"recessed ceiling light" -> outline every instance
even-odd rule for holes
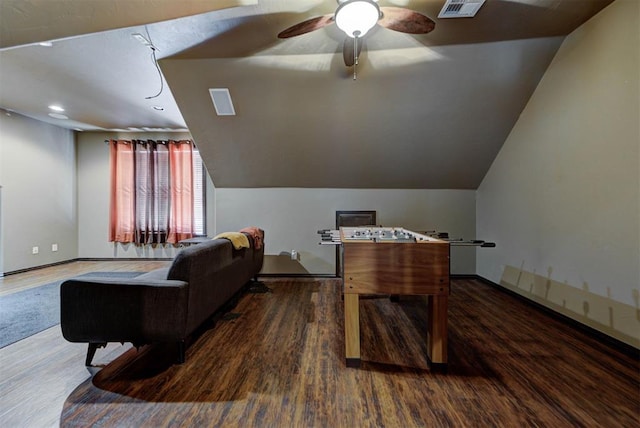
[[[58,113],[49,113],[48,115],[53,118],[59,119],[61,120],[65,120],[69,119],[68,116]]]
[[[61,112],[62,112],[66,110],[62,107],[58,105],[49,105],[48,108],[54,111]]]
[[[40,46],[45,47],[52,47],[53,45],[53,43],[51,42],[42,42],[38,43]]]

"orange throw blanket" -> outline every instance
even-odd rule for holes
[[[246,235],[239,232],[225,232],[219,234],[212,239],[217,239],[221,238],[228,239],[232,244],[235,249],[248,248],[250,247],[249,241]]]
[[[247,227],[240,230],[240,232],[246,233],[251,236],[254,244],[254,249],[258,250],[262,248],[264,240],[264,232],[259,228],[254,226],[252,227]]]

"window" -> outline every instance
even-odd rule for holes
[[[206,235],[205,183],[206,179],[205,169],[198,151],[191,140],[173,141],[112,140],[110,144],[111,158],[111,196],[110,241],[119,242],[133,242],[137,244],[153,244],[176,243],[183,239]]]
[[[193,186],[194,194],[194,236],[206,236],[206,171],[202,159],[198,150],[194,148],[193,155],[193,168],[194,182]]]

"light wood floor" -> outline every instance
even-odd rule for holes
[[[0,350],[0,426],[22,427],[59,426],[182,426],[356,427],[469,426],[628,427],[640,425],[640,362],[606,346],[519,301],[476,280],[453,280],[449,312],[449,372],[432,372],[425,357],[424,328],[427,314],[421,297],[404,297],[397,303],[379,297],[361,298],[362,368],[345,368],[340,287],[338,280],[270,280],[266,282],[273,292],[261,294],[245,293],[230,314],[200,335],[189,347],[185,364],[171,365],[176,351],[169,346],[148,346],[138,352],[128,346],[112,345],[96,354],[95,363],[102,366],[89,371],[83,365],[86,346],[66,343],[57,326]],[[89,269],[85,271],[146,270],[139,265],[120,268],[102,265],[89,268],[68,266],[63,269]]]
[[[49,283],[92,272],[136,271],[145,272],[170,265],[170,261],[78,261],[29,271],[24,273],[16,274],[0,277],[0,296]]]
[[[88,370],[83,363],[87,345],[70,343],[63,339],[61,331],[58,325],[16,343],[0,349],[0,427],[48,427],[59,426],[60,416],[66,398],[78,385],[87,380],[100,369]],[[0,277],[0,296],[90,272],[113,271],[147,271],[166,266],[170,262],[144,261],[110,261],[94,262],[84,261],[59,265],[18,274]],[[96,355],[95,365],[103,365],[114,359],[132,346],[129,345],[111,344]]]

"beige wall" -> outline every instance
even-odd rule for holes
[[[0,116],[0,184],[1,188],[0,203],[0,272],[7,273],[75,258],[77,253],[75,174],[76,170],[74,132],[13,113],[7,115],[3,112]],[[58,251],[52,251],[52,244],[57,244]],[[33,247],[38,247],[38,254],[32,254]]]
[[[171,245],[143,246],[137,246],[129,244],[119,244],[108,242],[109,202],[110,183],[109,172],[109,147],[104,141],[110,139],[188,139],[192,137],[187,133],[128,133],[106,132],[85,132],[78,134],[78,253],[77,257],[82,258],[172,258],[180,249]],[[207,211],[208,215],[207,222],[211,231],[213,223],[214,204],[213,184],[209,182],[207,188]]]
[[[335,273],[335,251],[333,247],[320,246],[316,230],[335,226],[335,210],[373,209],[378,211],[378,221],[386,225],[397,225],[418,230],[438,229],[449,232],[452,236],[475,239],[475,192],[471,190],[380,190],[273,188],[247,189],[215,189],[209,181],[207,195],[208,235],[212,236],[225,231],[236,230],[249,225],[256,225],[265,229],[267,234],[267,254],[275,255],[295,249],[299,252],[301,265],[308,273]],[[141,247],[111,243],[107,241],[109,202],[109,152],[104,140],[112,138],[189,138],[189,135],[132,134],[97,132],[87,132],[78,134],[78,258],[169,258],[175,255],[177,249],[171,246]],[[475,251],[472,247],[452,250],[452,273],[475,273]]]
[[[640,307],[640,116],[639,101],[640,3],[636,0],[617,0],[599,14],[567,37],[512,131],[477,192],[477,233],[485,239],[497,241],[496,251],[478,251],[477,256],[478,274],[637,347],[640,347],[640,321],[637,314]]]
[[[293,249],[298,252],[300,263],[306,272],[317,274],[335,274],[335,247],[319,246],[320,238],[316,230],[335,228],[335,211],[340,210],[376,210],[378,223],[387,226],[400,226],[417,231],[436,229],[449,232],[451,237],[475,239],[475,190],[337,189],[281,188],[246,189],[225,189],[216,191],[216,228],[218,232],[234,230],[253,224],[264,229],[266,236],[266,254],[273,255],[288,253]],[[451,271],[456,274],[475,274],[475,248],[452,248]]]

